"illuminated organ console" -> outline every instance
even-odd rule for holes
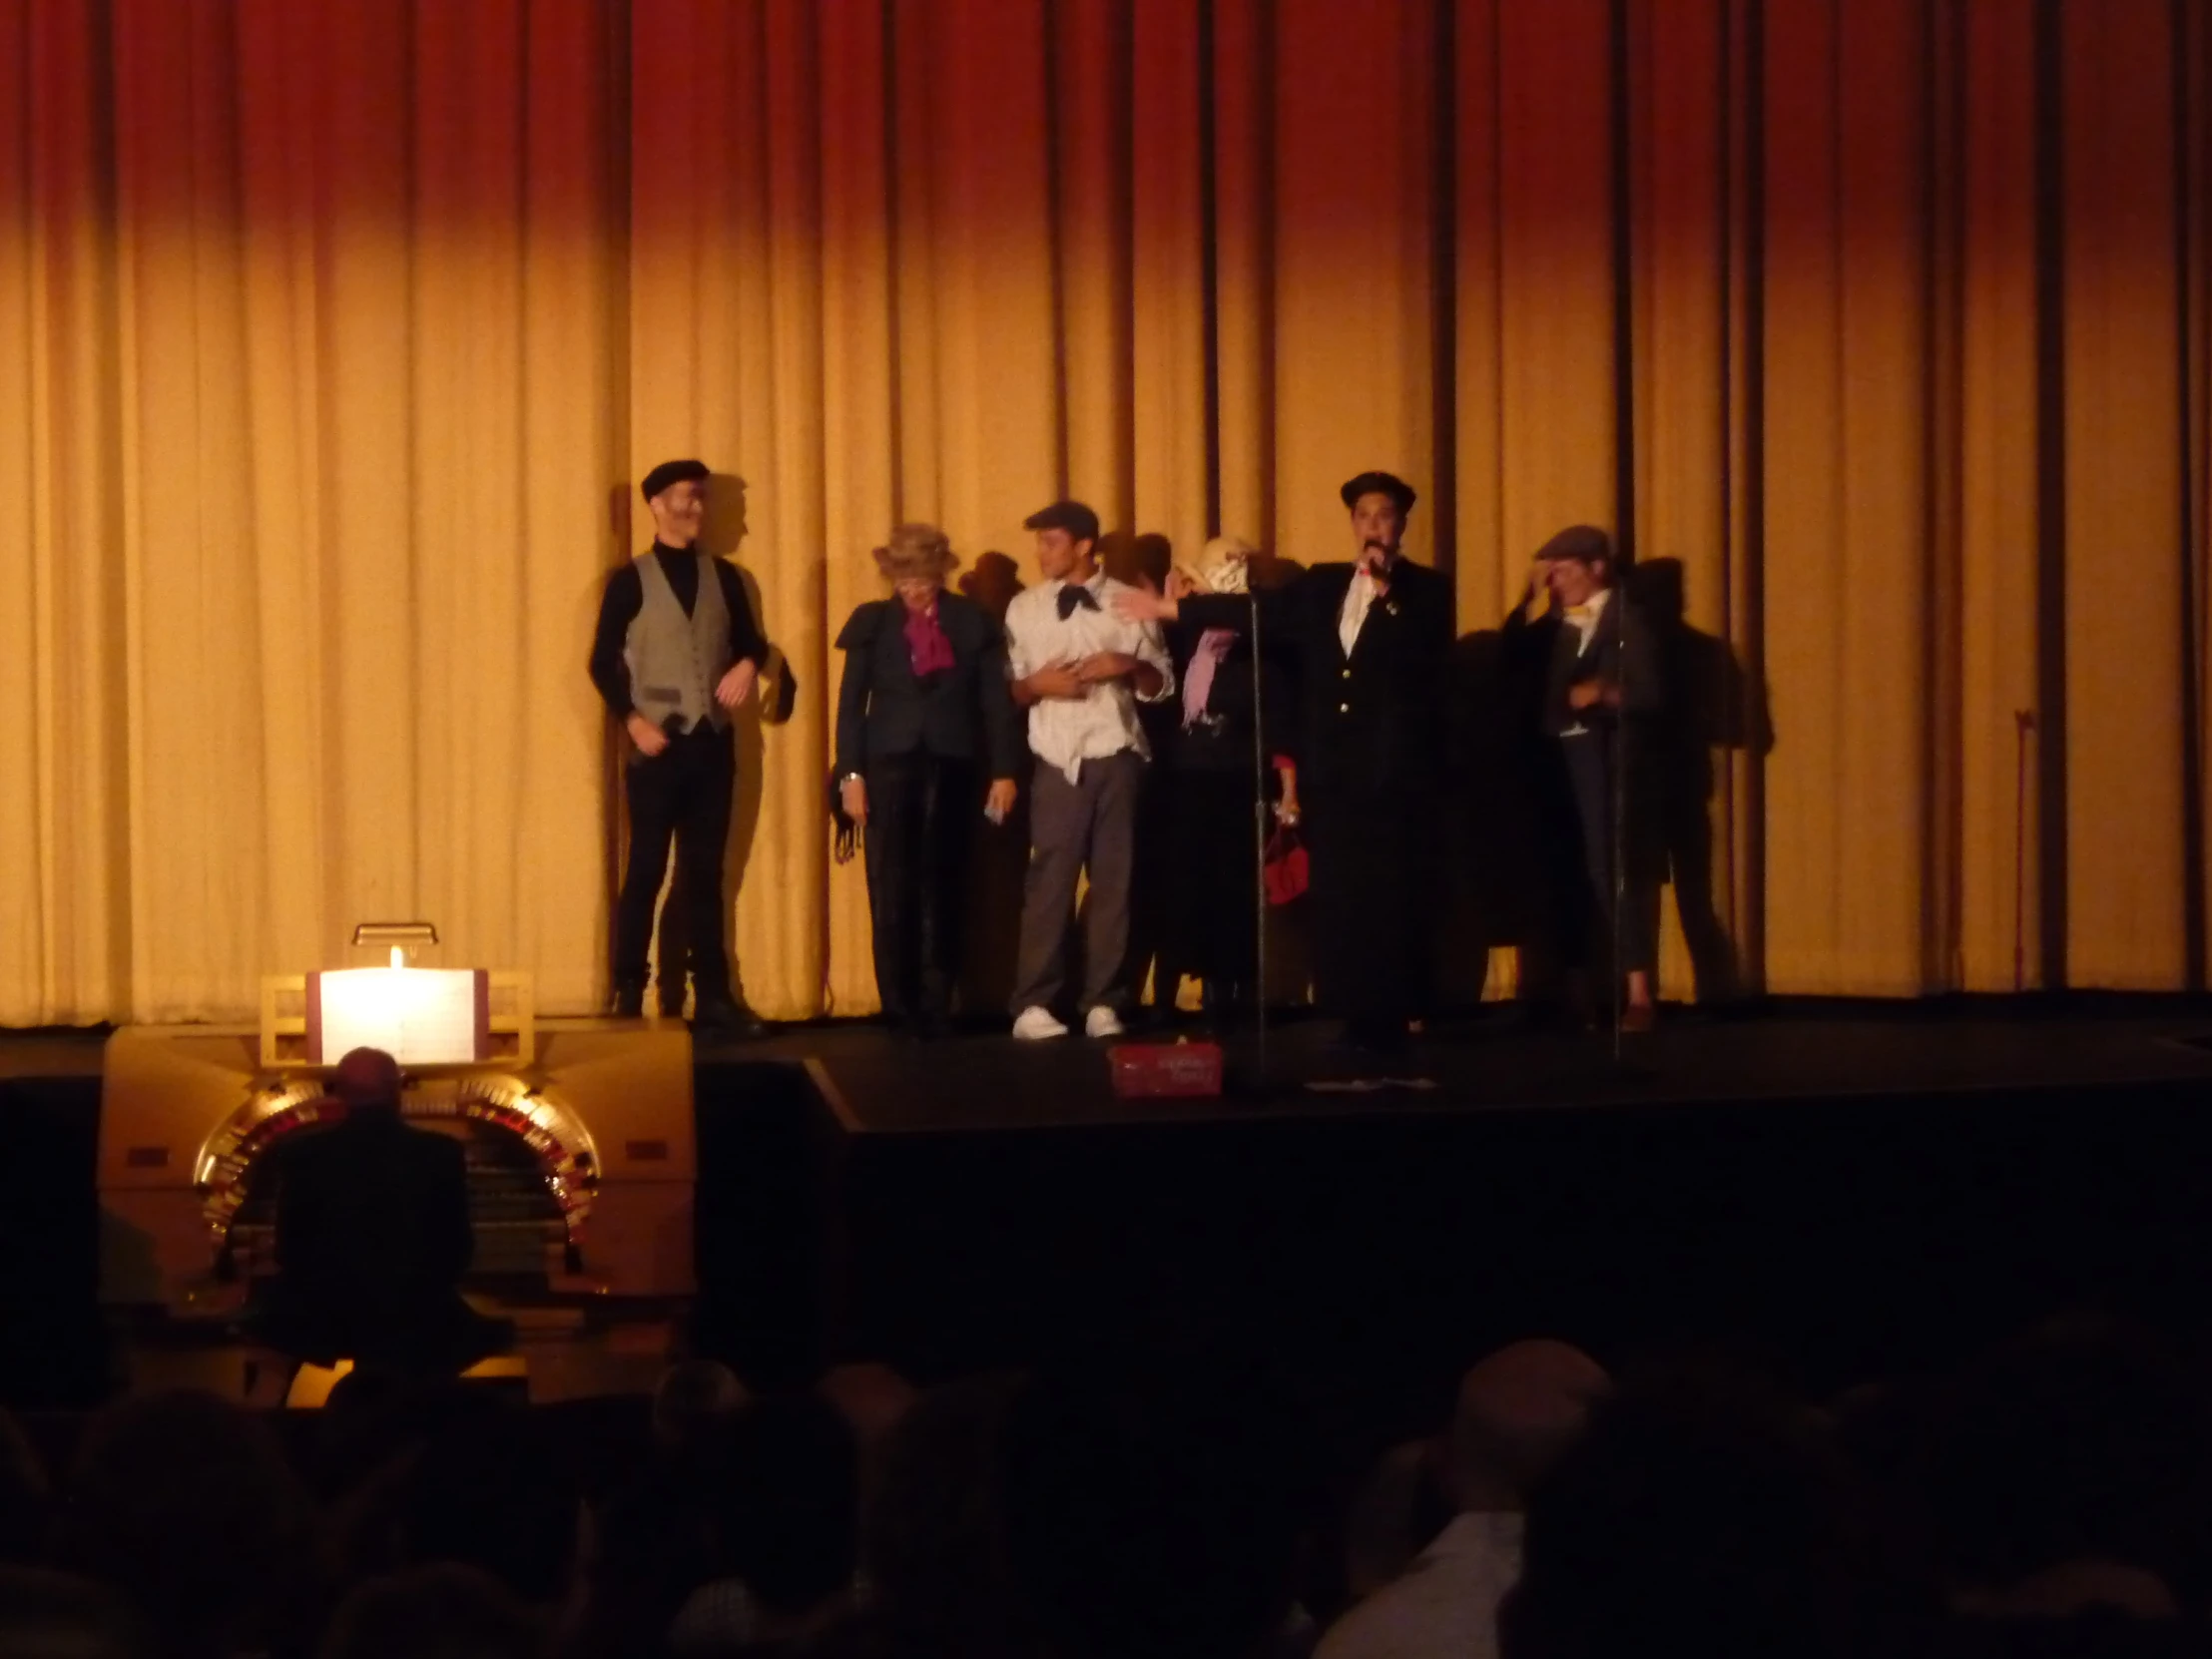
[[[595,1317],[619,1303],[666,1304],[690,1297],[694,1284],[692,1221],[695,1181],[691,1039],[681,1023],[534,1019],[524,977],[395,967],[268,980],[259,1028],[124,1027],[107,1043],[99,1158],[102,1300],[113,1308],[188,1317],[235,1305],[240,1286],[274,1270],[274,1200],[265,1155],[283,1140],[326,1126],[325,1072],[346,1046],[381,1035],[406,1072],[402,1112],[413,1124],[460,1138],[466,1150],[476,1254],[465,1288],[509,1315],[567,1307]],[[377,997],[407,1017],[378,1024]]]
[[[403,1114],[419,1127],[437,1127],[463,1141],[475,1239],[472,1278],[508,1285],[540,1276],[552,1287],[583,1278],[582,1261],[599,1180],[600,1156],[590,1128],[572,1109],[520,1077],[495,1075],[410,1078],[403,1099]],[[275,1194],[264,1155],[292,1134],[313,1131],[340,1109],[324,1098],[318,1080],[268,1085],[209,1138],[196,1161],[196,1190],[204,1194],[203,1214],[227,1271],[250,1279],[273,1270]]]

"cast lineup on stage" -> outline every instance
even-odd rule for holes
[[[1169,827],[1159,995],[1192,973],[1217,1017],[1248,1009],[1256,996],[1259,823],[1302,828],[1310,853],[1317,1000],[1363,1053],[1398,1052],[1427,1011],[1449,758],[1445,705],[1455,617],[1447,578],[1400,555],[1415,491],[1388,472],[1365,472],[1341,487],[1355,556],[1255,587],[1255,549],[1229,537],[1209,543],[1196,572],[1171,571],[1164,591],[1120,582],[1101,568],[1099,519],[1081,502],[1059,501],[1029,516],[1040,581],[1014,595],[1002,621],[945,584],[957,561],[942,530],[900,524],[873,557],[890,594],[860,605],[843,625],[830,809],[840,825],[839,855],[862,843],[877,984],[885,1017],[918,1036],[947,1031],[961,957],[976,815],[1004,824],[1028,770],[1030,841],[1010,1010],[1016,1039],[1062,1038],[1072,1011],[1090,1038],[1117,1037],[1132,1001],[1131,942],[1141,824]],[[696,459],[657,465],[642,482],[656,541],[608,579],[590,660],[591,679],[625,734],[629,851],[613,926],[614,1013],[643,1013],[655,908],[673,847],[687,951],[662,950],[659,1004],[680,1010],[687,967],[699,1022],[747,1034],[762,1026],[731,994],[722,867],[735,778],[732,716],[755,693],[767,648],[734,566],[700,547],[710,470]],[[1651,1024],[1658,888],[1621,858],[1641,740],[1661,701],[1652,629],[1620,585],[1606,533],[1575,526],[1540,549],[1527,595],[1504,624],[1508,651],[1541,665],[1541,729],[1581,850],[1573,913],[1557,941],[1570,971],[1610,964],[1631,1030]],[[1068,946],[1083,877],[1081,984],[1071,985]]]

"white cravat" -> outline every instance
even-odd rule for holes
[[[1340,614],[1339,633],[1342,647],[1347,660],[1352,655],[1367,615],[1373,604],[1376,592],[1376,582],[1365,564],[1357,568],[1349,586]]]
[[[1566,623],[1577,630],[1579,636],[1577,656],[1587,654],[1595,638],[1611,595],[1611,588],[1602,588],[1595,591],[1589,600],[1580,605],[1569,607],[1565,614]]]

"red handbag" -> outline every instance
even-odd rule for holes
[[[1264,851],[1264,878],[1269,903],[1279,906],[1290,904],[1307,890],[1310,879],[1309,854],[1295,827],[1280,823],[1271,834]]]

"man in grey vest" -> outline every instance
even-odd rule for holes
[[[609,576],[588,667],[595,686],[629,738],[625,782],[631,840],[612,941],[615,1015],[642,1015],[654,911],[674,841],[678,863],[673,900],[685,905],[697,1021],[749,1036],[765,1028],[732,997],[724,928],[723,863],[736,778],[731,716],[752,695],[766,650],[734,565],[697,548],[706,508],[709,471],[702,461],[666,461],[649,472],[641,486],[655,526],[655,546]],[[683,963],[661,962],[661,1004],[681,1005]]]

